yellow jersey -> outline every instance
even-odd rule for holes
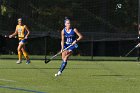
[[[20,26],[22,25],[17,25],[16,28],[18,32],[18,36],[19,40],[23,40],[26,34],[26,29],[25,31],[26,25]]]

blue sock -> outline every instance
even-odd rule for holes
[[[67,64],[67,62],[62,62],[60,69],[61,72],[64,70]]]

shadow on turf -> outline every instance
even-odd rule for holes
[[[97,77],[95,76],[102,77],[107,77],[109,76],[112,77],[110,76],[115,77],[113,76],[117,77],[128,76],[140,76],[140,75],[92,75],[90,76]]]
[[[60,69],[58,68],[37,68],[33,67],[35,68],[0,68],[1,69]],[[65,68],[68,69],[98,69],[96,68]]]

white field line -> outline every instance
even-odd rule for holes
[[[11,82],[15,82],[17,81],[5,79],[0,79],[0,81]]]

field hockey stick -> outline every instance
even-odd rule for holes
[[[139,44],[137,44],[134,48],[129,51],[125,56],[126,57],[137,48],[139,47]]]
[[[13,39],[12,38],[17,38],[17,36],[15,36],[11,38],[9,38],[9,36],[7,35],[2,36],[5,38]]]
[[[74,45],[71,45],[67,47],[53,56],[49,59],[46,58],[45,60],[45,64],[49,63],[50,61],[65,51],[72,46]]]

